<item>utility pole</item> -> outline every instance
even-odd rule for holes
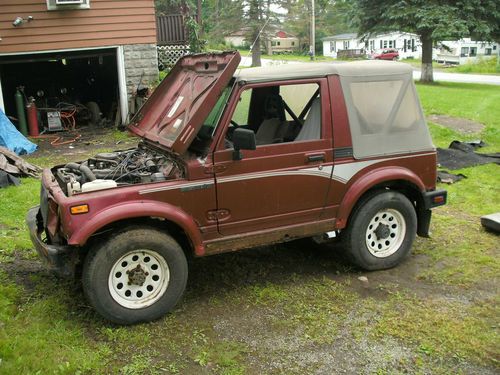
[[[312,9],[311,16],[311,22],[310,39],[311,43],[310,48],[310,54],[311,60],[315,60],[315,1],[311,0],[311,5]]]

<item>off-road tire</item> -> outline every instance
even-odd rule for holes
[[[351,215],[345,230],[341,232],[341,242],[347,257],[352,263],[366,270],[376,270],[392,268],[406,258],[410,252],[416,235],[417,221],[415,209],[411,202],[402,194],[394,191],[381,191],[368,195],[357,204]],[[377,232],[378,224],[381,224],[381,230]]]
[[[101,245],[95,246],[90,250],[84,262],[82,278],[83,290],[88,300],[98,313],[111,322],[125,325],[151,321],[159,318],[168,312],[177,304],[185,289],[187,281],[188,269],[186,258],[183,251],[177,242],[168,234],[146,227],[130,227],[114,235]],[[130,271],[140,264],[134,276],[140,280],[130,284]],[[126,279],[115,279],[117,273],[122,274],[127,273]],[[125,296],[126,291],[132,290],[132,296]],[[142,299],[135,295],[139,290],[141,294]],[[153,293],[146,299],[150,289]],[[128,298],[135,298],[135,301]],[[139,285],[141,280],[143,284]]]

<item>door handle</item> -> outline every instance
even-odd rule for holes
[[[307,157],[307,161],[310,162],[324,162],[325,160],[325,155],[323,154],[315,154],[313,155],[308,155]]]

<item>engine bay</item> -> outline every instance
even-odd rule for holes
[[[119,151],[100,153],[82,162],[72,162],[62,166],[57,166],[52,170],[63,190],[69,196],[80,193],[111,188],[126,185],[166,181],[184,177],[182,162],[173,155],[155,150],[140,142],[137,148]]]

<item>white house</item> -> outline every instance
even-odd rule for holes
[[[480,58],[491,58],[499,54],[499,50],[498,52],[499,47],[497,43],[493,43],[480,41],[473,41],[469,38],[465,38],[457,41],[445,41],[441,42],[436,55],[436,59],[438,62],[450,64],[463,64],[469,62],[473,62]]]
[[[358,50],[365,49],[365,43],[360,41],[360,38],[358,38],[356,33],[345,33],[337,35],[326,37],[322,39],[323,43],[323,55],[336,58],[339,51],[344,50]]]
[[[359,50],[359,53],[368,54],[388,48],[394,48],[399,50],[400,58],[420,58],[421,54],[421,44],[420,40],[416,34],[400,32],[393,32],[391,33],[379,34],[363,40],[354,33],[349,33],[323,38],[323,56],[337,57],[338,52],[342,50]]]
[[[248,46],[252,43],[250,43],[246,40],[246,36],[250,33],[250,29],[248,28],[243,28],[230,34],[224,37],[224,40],[225,44],[231,47],[241,47]]]
[[[266,53],[270,55],[277,53],[291,53],[299,50],[299,39],[291,34],[281,30],[267,30],[261,34],[261,41],[265,47]],[[247,38],[251,31],[249,27],[245,27],[224,37],[225,44],[231,47],[247,47],[251,44]]]

